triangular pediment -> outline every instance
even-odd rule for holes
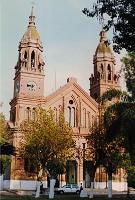
[[[90,107],[93,107],[94,110],[97,110],[98,108],[98,104],[84,89],[78,84],[76,80],[72,79],[74,80],[72,80],[68,82],[57,90],[51,94],[46,97],[45,98],[45,104],[47,107],[50,106],[61,99],[62,98],[68,99],[71,98],[76,101],[78,100],[76,99],[81,99],[82,102],[86,104]]]

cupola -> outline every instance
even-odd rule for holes
[[[95,56],[97,56],[101,54],[111,54],[112,56],[112,51],[109,45],[108,44],[107,37],[106,36],[106,32],[103,30],[102,30],[99,35],[100,35],[100,42],[98,46],[97,47],[95,54]]]
[[[29,22],[27,30],[24,34],[21,40],[20,44],[28,44],[30,42],[34,43],[38,45],[39,45],[40,49],[44,48],[42,47],[42,43],[40,39],[40,37],[35,25],[35,17],[36,19],[34,12],[34,7],[32,7],[31,14],[29,17]]]

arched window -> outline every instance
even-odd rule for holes
[[[27,58],[27,52],[25,50],[24,58],[24,62],[26,68]]]
[[[31,56],[31,67],[34,68],[35,66],[35,53],[36,52],[32,51]]]
[[[29,121],[30,120],[30,116],[31,112],[29,107],[27,107],[25,111],[25,119]]]
[[[90,130],[91,125],[90,122],[91,124],[90,119],[90,112],[87,113],[88,117],[88,122],[87,120],[88,124],[89,125],[87,125]]]
[[[16,106],[15,109],[12,111],[11,112],[10,118],[13,123],[15,123],[16,119]]]
[[[76,126],[75,119],[76,121],[75,112],[75,107],[72,107],[71,110],[71,126],[74,127]]]
[[[83,108],[83,127],[86,128],[86,110],[87,109]]]
[[[35,122],[36,118],[36,112],[34,107],[32,110],[32,120],[34,120]]]
[[[100,75],[100,79],[104,79],[104,71],[103,64],[101,64],[101,70]]]
[[[101,70],[103,73],[103,64],[101,64]]]
[[[111,80],[111,67],[109,63],[107,68],[108,72],[108,80]]]
[[[76,106],[76,120],[75,118],[76,123],[76,127],[78,127],[78,108]]]
[[[27,59],[27,52],[25,50],[24,58]]]
[[[69,124],[70,126],[71,124],[71,107],[69,105],[68,107],[67,110],[68,108],[67,115],[67,121]]]

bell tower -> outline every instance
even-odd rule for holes
[[[94,72],[91,76],[89,80],[90,80],[90,96],[91,96],[98,102],[100,97],[102,96],[102,95],[107,89],[112,88],[120,89],[119,82],[119,76],[115,71],[116,61],[115,63],[115,58],[111,49],[107,41],[106,34],[106,33],[103,29],[100,33],[100,39],[99,46],[98,44],[94,57],[93,55]]]
[[[17,126],[19,122],[20,124],[20,119],[30,118],[30,117],[34,116],[33,111],[35,108],[44,97],[44,67],[45,63],[44,63],[42,55],[43,49],[42,43],[40,39],[40,37],[35,25],[35,18],[34,9],[32,6],[31,14],[29,17],[29,22],[27,30],[24,34],[19,44],[18,51],[19,51],[17,64],[16,64],[15,68],[14,87],[14,92],[12,101],[10,103],[11,107],[10,116],[10,120]]]

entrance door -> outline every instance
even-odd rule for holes
[[[66,173],[66,181],[67,183],[72,184],[77,183],[77,162],[74,160],[69,160],[68,162],[67,160]]]

